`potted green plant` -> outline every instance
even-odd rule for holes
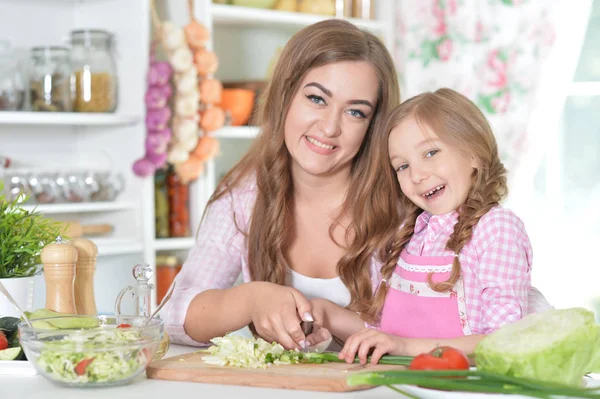
[[[16,198],[11,200],[7,199],[4,193],[4,184],[0,180],[0,281],[23,309],[31,308],[33,291],[34,276],[41,272],[40,255],[44,246],[53,241],[64,232],[64,224],[45,217],[37,210],[27,210],[21,204],[28,198]],[[0,316],[11,315],[16,315],[16,311],[4,297],[0,294]]]

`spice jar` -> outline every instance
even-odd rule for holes
[[[354,18],[367,19],[371,19],[371,20],[375,19],[375,0],[353,0],[353,10],[352,15]]]
[[[4,110],[9,111],[20,110],[23,106],[25,94],[24,84],[15,55],[11,48],[10,44],[6,41],[0,40],[0,111]]]
[[[167,178],[167,185],[169,213],[169,231],[171,237],[185,237],[190,236],[189,203],[189,189],[187,184],[182,183],[179,177],[175,174],[173,169],[170,167]]]
[[[65,47],[36,47],[31,49],[30,93],[30,103],[33,111],[44,111],[57,112],[64,111],[68,112],[72,110],[71,93],[71,80],[70,51]]]
[[[114,35],[104,30],[76,30],[71,32],[72,60],[72,65],[75,77],[75,87],[74,110],[78,112],[113,112],[117,106],[117,90],[118,84],[116,66],[112,52]]]
[[[169,237],[169,209],[167,188],[166,175],[166,170],[163,168],[156,171],[154,177],[155,199],[155,232],[156,238],[165,238]]]
[[[158,255],[156,258],[157,282],[157,304],[160,303],[168,291],[176,276],[180,272],[182,266],[179,263],[177,257],[172,255]]]

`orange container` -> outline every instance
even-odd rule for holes
[[[174,279],[181,269],[181,266],[175,256],[170,256],[160,255],[156,257],[157,286],[157,304],[160,303],[163,298],[168,291]]]
[[[232,126],[238,126],[245,125],[251,116],[254,104],[255,94],[255,90],[235,88],[228,88],[223,89],[220,107],[230,112],[232,119]]]

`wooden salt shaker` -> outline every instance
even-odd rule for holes
[[[44,247],[41,254],[41,260],[43,264],[44,275],[46,286],[46,301],[45,308],[61,313],[75,314],[76,310],[74,296],[74,285],[76,269],[76,265],[78,254],[76,248],[71,244],[65,241],[59,236],[54,243],[49,244]]]
[[[97,247],[91,240],[84,238],[76,238],[71,240],[71,244],[76,248],[78,254],[76,266],[76,273],[74,287],[74,297],[77,314],[82,315],[97,315],[94,290],[94,276],[96,268],[96,262],[98,251]]]

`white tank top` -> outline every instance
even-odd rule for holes
[[[292,287],[303,293],[307,299],[318,298],[325,298],[343,307],[345,307],[349,305],[351,297],[349,291],[339,276],[334,278],[326,279],[308,277],[292,270],[291,271],[291,278],[290,282]]]
[[[308,277],[291,270],[291,286],[297,289],[305,295],[307,299],[318,298],[325,298],[343,307],[348,306],[351,298],[350,293],[339,277],[328,279],[314,278]],[[231,334],[247,337],[253,337],[250,330],[247,326]],[[334,343],[328,350],[340,350],[342,347],[334,347]],[[242,283],[242,280],[238,280],[238,283]]]

